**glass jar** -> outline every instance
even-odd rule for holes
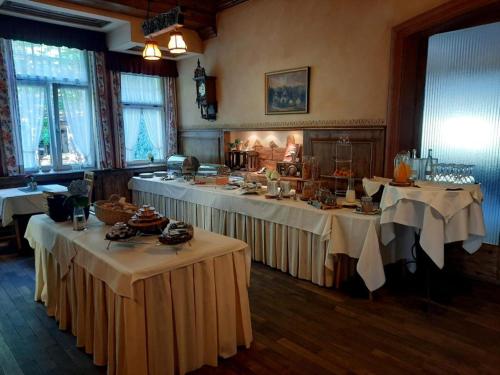
[[[354,180],[353,178],[349,178],[346,192],[346,202],[350,203],[354,203],[356,201],[356,197],[354,185]]]
[[[403,151],[398,153],[394,159],[394,181],[398,183],[407,183],[412,175],[412,169],[410,163],[410,156],[408,151]]]
[[[312,181],[306,181],[303,186],[301,199],[304,200],[310,200],[314,198],[316,192],[315,183]]]
[[[86,225],[86,220],[84,207],[79,206],[75,206],[73,209],[73,230],[77,231],[81,231],[86,229],[87,223]]]

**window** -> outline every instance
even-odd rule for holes
[[[500,43],[500,23],[495,23],[434,35],[429,39],[422,139],[422,155],[426,155],[427,149],[431,147],[439,162],[450,163],[474,164],[474,174],[476,181],[480,182],[484,197],[483,209],[487,234],[484,242],[492,244],[500,243],[500,139],[500,51],[497,47]]]
[[[21,140],[22,157],[25,170],[36,170],[40,168],[52,168],[56,170],[68,169],[74,166],[95,167],[94,133],[91,96],[90,94],[87,53],[80,50],[63,47],[57,47],[12,40],[12,49],[17,87],[19,114],[19,132]]]
[[[126,158],[126,162],[143,162],[148,160],[149,156],[153,156],[155,160],[164,160],[166,153],[166,144],[164,140],[166,139],[164,122],[165,112],[162,78],[153,76],[130,74],[121,73],[121,97],[123,108],[123,117],[125,138]]]

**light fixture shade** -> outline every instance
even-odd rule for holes
[[[187,52],[187,46],[183,38],[182,32],[174,31],[170,34],[170,39],[168,45],[168,49],[170,53],[175,54],[179,54]]]
[[[158,46],[157,42],[152,40],[147,40],[145,43],[144,49],[142,55],[144,59],[149,60],[157,60],[161,59],[162,55],[161,51]]]

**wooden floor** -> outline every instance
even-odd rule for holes
[[[345,293],[315,286],[259,264],[254,264],[250,292],[254,337],[254,344],[250,350],[241,350],[235,357],[221,361],[218,368],[204,367],[194,373],[201,374],[317,374],[362,373],[394,374],[409,373],[500,373],[500,287],[469,281],[447,306],[431,305],[427,312],[417,295],[386,288],[377,294],[375,301],[350,297]],[[0,257],[0,374],[104,374],[106,369],[93,366],[89,356],[75,347],[75,339],[71,334],[59,331],[54,320],[47,317],[41,304],[33,302],[34,268],[32,257]]]

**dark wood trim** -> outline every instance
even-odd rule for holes
[[[420,147],[420,137],[424,102],[425,74],[428,40],[431,35],[492,22],[500,21],[500,0],[453,0],[407,21],[393,28],[392,32],[390,74],[388,103],[385,163],[385,175],[392,175],[392,162],[395,155],[400,150]]]
[[[179,130],[178,134],[179,142],[179,153],[197,157],[201,163],[213,163],[224,164],[224,137],[222,129],[186,129],[184,130]],[[198,149],[198,154],[188,146],[186,144],[186,140],[198,140],[200,143],[217,142],[216,158],[212,158],[213,155],[209,155],[203,151],[207,150]]]

